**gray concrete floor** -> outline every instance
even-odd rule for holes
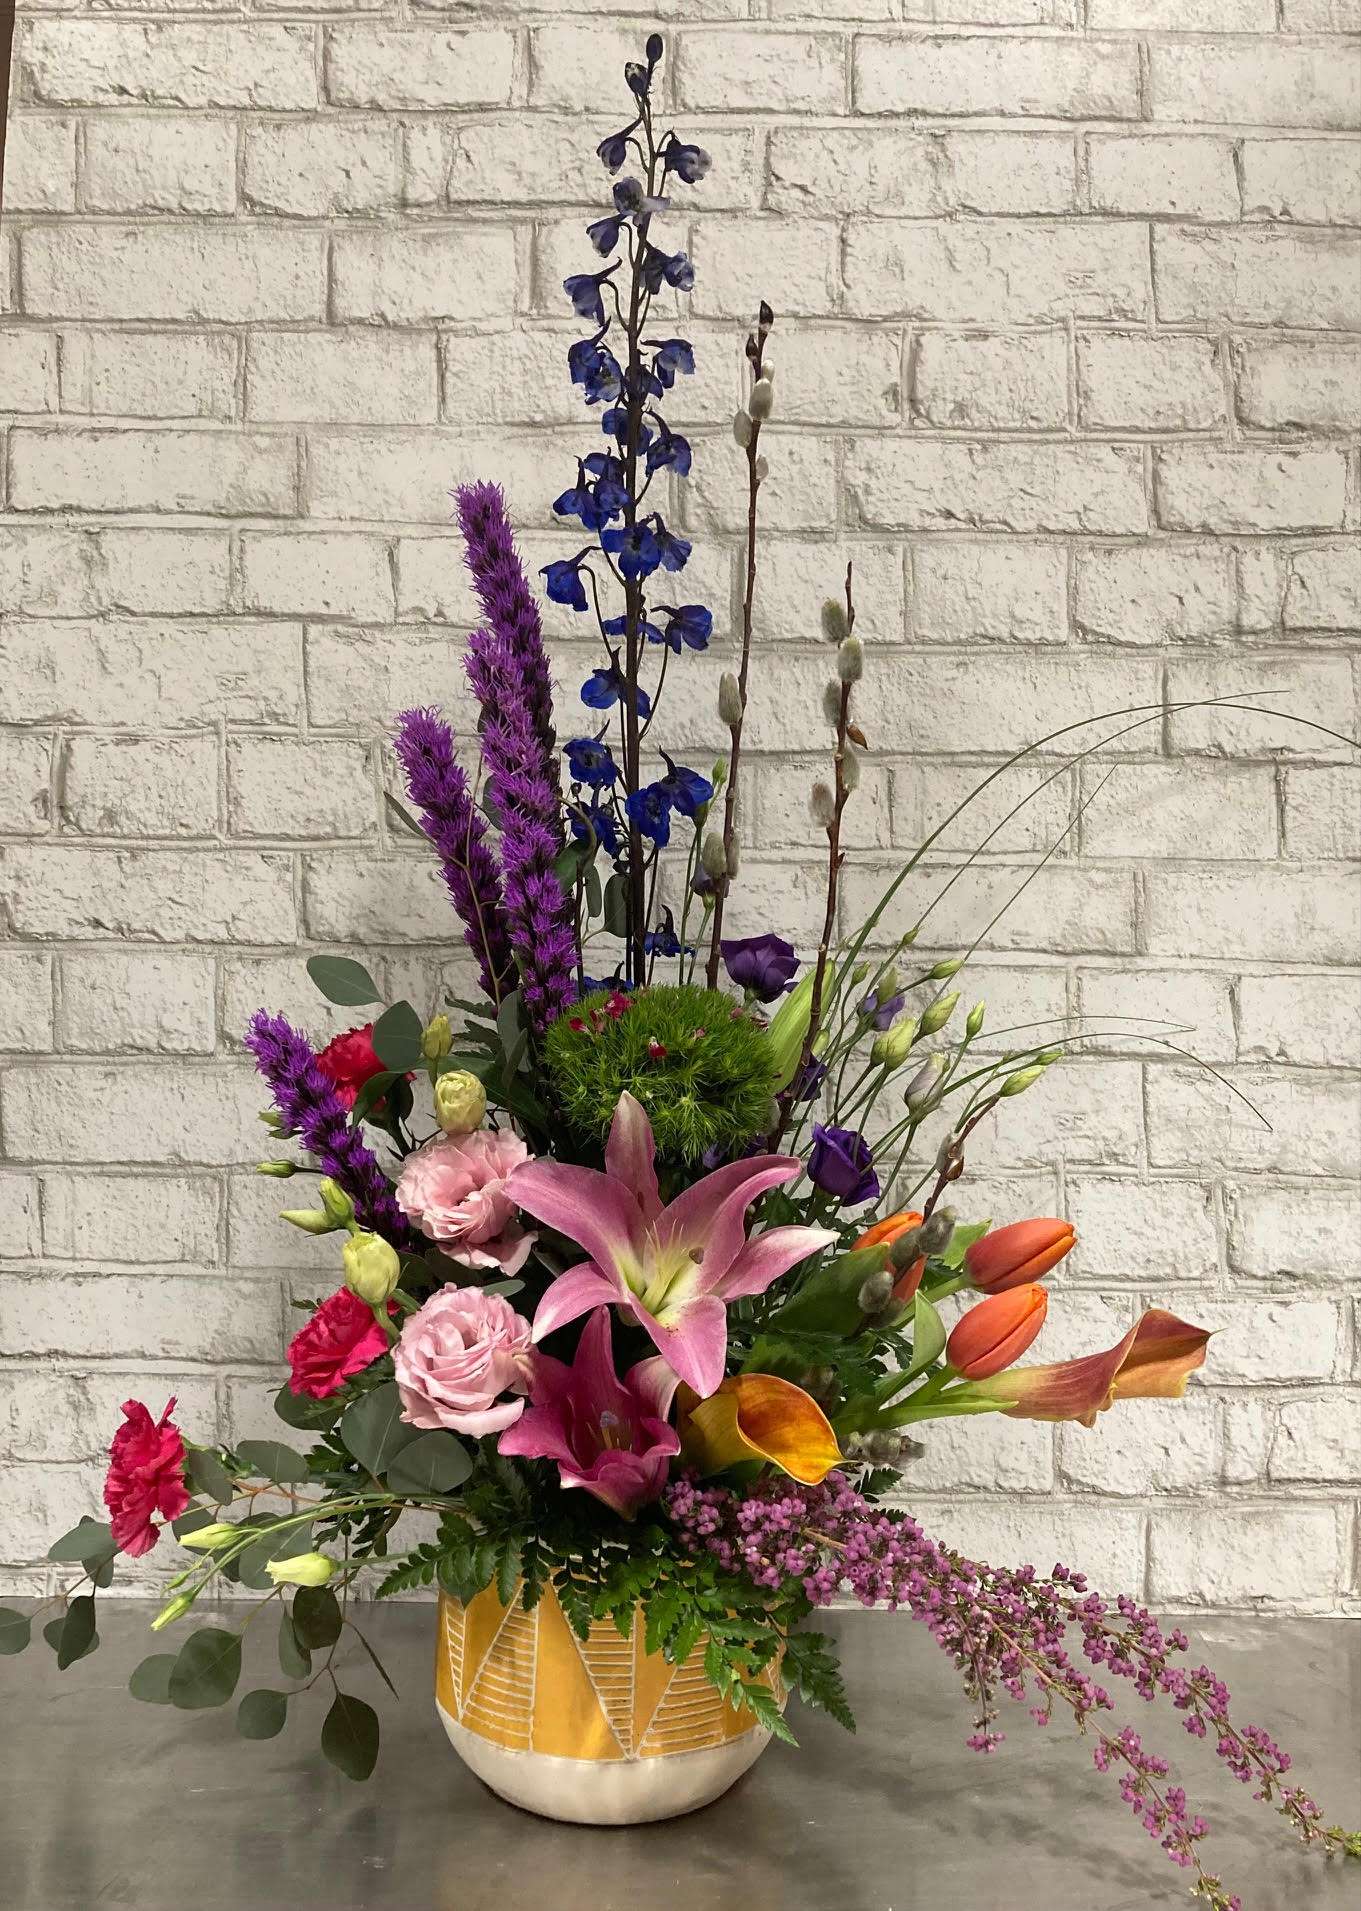
[[[385,1738],[375,1777],[357,1786],[331,1770],[316,1751],[321,1705],[266,1744],[236,1739],[231,1709],[187,1715],[136,1703],[124,1691],[130,1667],[171,1642],[144,1629],[152,1607],[104,1601],[98,1654],[61,1675],[42,1644],[0,1664],[0,1907],[23,1911],[493,1911],[1141,1911],[1190,1903],[1183,1879],[1143,1833],[1072,1733],[1055,1724],[1043,1732],[1012,1707],[1006,1745],[988,1760],[969,1752],[952,1668],[910,1618],[856,1613],[835,1615],[860,1733],[850,1738],[820,1716],[796,1716],[802,1750],[773,1746],[735,1791],[702,1813],[661,1826],[607,1831],[556,1826],[506,1807],[469,1776],[446,1744],[431,1704],[432,1614],[420,1605],[379,1609],[370,1628],[403,1696],[395,1703],[362,1665],[346,1683],[379,1706]],[[1191,1641],[1230,1684],[1244,1721],[1264,1723],[1295,1758],[1298,1772],[1334,1822],[1361,1823],[1359,1631],[1351,1621],[1224,1621],[1205,1624]],[[1213,1831],[1204,1852],[1251,1911],[1355,1911],[1361,1903],[1361,1865],[1327,1864],[1222,1771],[1208,1746],[1193,1744],[1170,1717],[1140,1706],[1137,1727],[1173,1764]],[[280,1682],[264,1639],[251,1685]]]

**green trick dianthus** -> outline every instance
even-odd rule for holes
[[[620,1095],[631,1092],[648,1112],[660,1160],[693,1165],[712,1147],[738,1151],[767,1126],[775,1076],[775,1059],[762,1024],[724,992],[683,985],[652,987],[629,996],[596,991],[559,1017],[545,1033],[544,1058],[561,1113],[581,1140],[604,1145]]]

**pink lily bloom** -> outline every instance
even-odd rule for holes
[[[619,1099],[605,1153],[606,1172],[539,1157],[515,1169],[506,1187],[510,1198],[526,1212],[580,1245],[591,1258],[557,1277],[538,1306],[532,1331],[535,1342],[596,1306],[617,1305],[632,1313],[677,1375],[702,1398],[714,1393],[723,1379],[727,1349],[726,1304],[733,1299],[764,1292],[773,1281],[836,1238],[818,1227],[784,1226],[747,1238],[745,1211],[762,1193],[799,1175],[802,1164],[793,1156],[762,1155],[729,1163],[697,1181],[664,1207],[658,1190],[653,1132],[642,1105],[626,1091]]]
[[[531,1404],[516,1423],[500,1436],[501,1454],[557,1460],[562,1487],[582,1487],[627,1519],[633,1519],[642,1505],[659,1497],[665,1485],[671,1458],[680,1451],[680,1437],[666,1421],[678,1383],[676,1375],[658,1355],[634,1365],[621,1379],[616,1373],[611,1346],[611,1316],[603,1306],[590,1315],[571,1366],[537,1350],[527,1358]]]

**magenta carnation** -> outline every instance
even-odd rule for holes
[[[156,1546],[160,1533],[151,1516],[159,1513],[163,1521],[175,1520],[187,1511],[192,1501],[183,1479],[185,1450],[180,1431],[169,1419],[177,1401],[171,1397],[159,1421],[153,1421],[145,1405],[133,1399],[123,1403],[124,1424],[115,1432],[109,1451],[110,1464],[102,1497],[109,1512],[113,1540],[121,1552],[134,1558],[143,1555]]]

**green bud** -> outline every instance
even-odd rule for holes
[[[257,1164],[256,1172],[261,1175],[273,1178],[289,1178],[297,1172],[297,1165],[289,1160],[271,1160]]]
[[[931,1004],[922,1015],[920,1023],[920,1033],[923,1037],[932,1035],[942,1028],[949,1020],[960,997],[959,992],[955,991]]]
[[[274,1110],[266,1110],[258,1114],[257,1118],[270,1132],[275,1138],[285,1138],[289,1132],[279,1115]]]
[[[869,974],[870,966],[868,962],[861,961],[853,968],[850,979],[853,986],[859,986]]]
[[[875,984],[876,994],[880,1001],[887,1001],[897,994],[899,985],[899,973],[896,963],[890,962],[878,974]]]
[[[177,1620],[191,1609],[196,1595],[184,1593],[178,1593],[167,1603],[151,1622],[151,1630],[158,1631]]]
[[[422,1054],[427,1061],[434,1061],[452,1052],[452,1027],[448,1016],[441,1012],[433,1016],[423,1031],[422,1042]]]
[[[344,1243],[343,1258],[346,1287],[369,1306],[381,1307],[389,1300],[400,1279],[400,1258],[391,1245],[376,1234],[359,1230]]]
[[[179,1538],[179,1544],[188,1549],[207,1551],[229,1544],[240,1537],[240,1530],[236,1524],[229,1522],[213,1522]]]
[[[735,415],[733,421],[733,438],[740,449],[747,449],[751,442],[753,431],[753,419],[746,410],[739,410]]]
[[[1036,1065],[1017,1072],[1004,1081],[999,1092],[1002,1097],[1009,1097],[1021,1094],[1036,1082],[1046,1071],[1044,1065]]]
[[[898,945],[900,949],[905,950],[915,943],[920,933],[921,925],[920,923],[911,928],[901,937]]]
[[[846,637],[840,645],[837,656],[838,676],[841,684],[852,684],[862,680],[864,664],[864,649],[861,639],[852,634]]]
[[[281,1218],[304,1232],[315,1235],[322,1235],[335,1231],[338,1225],[328,1214],[320,1210],[303,1209],[281,1211]]]
[[[710,780],[713,784],[716,795],[724,787],[728,779],[729,768],[727,757],[716,759],[712,768]]]
[[[265,1561],[265,1569],[276,1585],[289,1584],[312,1587],[325,1586],[338,1569],[336,1562],[320,1552],[309,1552],[285,1559]]]
[[[716,831],[710,831],[705,837],[701,852],[701,861],[704,872],[713,883],[723,882],[728,874],[727,853],[722,835]]]
[[[332,1223],[338,1227],[346,1226],[354,1219],[355,1211],[353,1200],[331,1177],[323,1177],[319,1183],[318,1190],[324,1211]]]
[[[934,980],[948,979],[964,967],[966,958],[960,958],[944,960],[936,964],[928,973],[927,979]]]
[[[720,721],[730,728],[742,722],[743,713],[742,701],[738,679],[733,672],[725,672],[721,675],[718,693],[718,712]]]
[[[1060,1046],[1052,1046],[1040,1050],[1036,1057],[1037,1062],[1043,1065],[1048,1066],[1061,1059],[1064,1051]]]
[[[761,421],[770,417],[773,406],[773,383],[767,371],[754,385],[748,400],[747,408],[752,420]]]
[[[901,1018],[876,1037],[871,1049],[871,1060],[875,1065],[893,1069],[901,1066],[906,1059],[918,1034],[918,1025],[915,1018],[908,1016]]]
[[[857,1298],[861,1313],[872,1316],[880,1313],[892,1298],[893,1276],[885,1269],[876,1272],[867,1277],[859,1289]]]
[[[971,1040],[976,1038],[981,1031],[984,1023],[985,1011],[985,1002],[981,1000],[971,1008],[966,1020],[965,1029],[967,1038]]]
[[[821,615],[821,623],[824,636],[831,642],[839,644],[849,635],[847,615],[841,600],[830,598],[823,603]]]

